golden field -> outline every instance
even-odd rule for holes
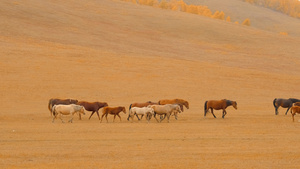
[[[300,168],[300,118],[296,115],[294,123],[290,114],[284,115],[286,109],[280,109],[277,117],[272,103],[274,98],[300,98],[300,67],[299,54],[300,20],[277,12],[236,0],[229,0],[225,3],[213,1],[206,5],[212,10],[222,10],[231,17],[232,22],[225,21],[178,11],[167,10],[117,0],[59,1],[0,1],[0,75],[1,79],[0,92],[1,109],[0,124],[0,168],[219,168]],[[90,111],[80,122],[76,116],[72,123],[61,123],[60,119],[53,122],[47,107],[49,98],[74,98],[79,100],[107,102],[111,106],[126,106],[127,114],[121,113],[122,121],[112,122],[113,117],[109,116],[109,123],[100,123],[96,115],[89,120]],[[177,121],[172,117],[169,124],[166,120],[158,124],[155,119],[127,122],[129,104],[136,102],[155,101],[174,98],[181,98],[189,101],[190,107],[180,114]],[[237,101],[239,109],[227,108],[228,113],[223,120],[220,111],[215,111],[216,119],[209,113],[204,119],[204,101],[224,98]],[[234,21],[242,22],[245,18],[250,18],[251,26],[235,24]],[[199,5],[194,0],[184,2]]]

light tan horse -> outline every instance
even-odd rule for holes
[[[189,109],[189,105],[188,101],[181,99],[173,99],[171,100],[165,99],[161,100],[160,99],[158,103],[161,105],[172,104],[177,104],[180,106],[182,113],[183,111],[183,105],[188,109]]]
[[[296,114],[296,113],[300,114],[300,106],[292,106],[291,108],[291,112],[293,121],[294,123],[294,117]]]
[[[60,104],[64,105],[75,104],[79,101],[78,100],[70,99],[65,99],[51,98],[50,100],[49,98],[48,106],[49,112],[50,110],[50,115],[53,115],[52,111],[52,107],[55,105],[59,105]]]
[[[102,115],[100,123],[102,122],[104,114],[108,123],[107,115],[109,114],[114,115],[114,118],[113,123],[114,121],[116,116],[118,116],[120,119],[121,122],[121,118],[119,114],[119,113],[123,111],[124,113],[125,114],[126,114],[126,110],[125,107],[124,107],[118,106],[120,107],[104,107],[102,111]]]
[[[167,118],[169,123],[169,121],[170,115],[175,111],[181,112],[180,111],[180,107],[177,105],[169,104],[165,104],[167,105],[151,105],[147,106],[153,108],[155,113],[154,112],[154,116],[157,121],[158,122],[160,122],[165,119],[166,116]],[[159,121],[158,120],[156,117],[156,115],[165,115],[165,117],[163,118]]]
[[[222,108],[223,112],[222,118],[224,118],[227,113],[225,109],[229,106],[233,105],[232,106],[236,109],[237,109],[237,103],[234,101],[232,101],[224,99],[222,100],[210,100],[205,102],[204,109],[205,113],[204,111],[204,116],[206,116],[206,114],[209,110],[210,108],[211,110],[211,112],[215,119],[216,117],[213,112],[213,109],[217,110],[221,110]]]
[[[68,105],[54,105],[52,108],[52,113],[54,117],[52,122],[54,122],[54,121],[59,114],[59,116],[61,120],[63,124],[64,122],[62,118],[62,115],[70,115],[72,116],[70,120],[68,121],[72,123],[73,117],[75,113],[81,114],[85,115],[85,110],[83,106],[72,104]]]
[[[129,112],[130,111],[132,107],[139,107],[140,108],[149,106],[147,105],[152,105],[159,104],[154,102],[149,101],[148,102],[140,103],[136,103],[138,102],[130,104],[129,108]],[[136,117],[140,120],[140,119],[136,113]],[[129,122],[129,115],[127,119]],[[142,114],[141,119],[143,116]]]
[[[128,119],[130,118],[132,119],[132,123],[133,121],[134,115],[141,115],[143,116],[141,117],[146,116],[146,118],[149,124],[149,122],[151,118],[153,114],[154,116],[154,109],[150,107],[143,107],[141,108],[137,107],[133,107],[129,110],[129,114]]]

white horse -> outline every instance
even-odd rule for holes
[[[130,117],[131,118],[133,123],[133,118],[135,114],[138,118],[138,115],[142,115],[141,120],[144,115],[145,115],[148,122],[148,124],[151,118],[153,114],[154,116],[154,109],[150,107],[141,107],[143,108],[136,107],[132,107],[129,112],[128,121]],[[140,120],[139,117],[138,119]]]
[[[165,119],[165,117],[166,117],[168,118],[168,123],[169,121],[170,116],[173,112],[174,113],[176,120],[177,118],[177,114],[181,112],[180,106],[176,104],[168,104],[164,105],[153,105],[147,106],[153,108],[155,113],[154,112],[154,116],[157,121],[157,122],[160,122]],[[158,120],[156,117],[156,113],[158,115],[162,115],[166,116],[159,121]]]
[[[72,123],[73,117],[75,113],[81,114],[85,115],[85,110],[83,106],[72,104],[68,105],[54,105],[52,108],[52,113],[54,116],[53,121],[51,122],[55,122],[54,121],[59,114],[59,116],[61,120],[63,124],[64,122],[62,118],[62,115],[70,115],[72,116],[70,120],[68,121]]]

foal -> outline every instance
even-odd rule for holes
[[[118,116],[120,119],[121,122],[121,118],[119,114],[119,113],[123,111],[124,113],[125,114],[126,114],[126,110],[125,107],[124,107],[118,106],[120,107],[104,107],[102,111],[102,115],[100,123],[102,122],[104,114],[108,123],[107,115],[109,114],[114,115],[114,118],[113,123],[114,121],[116,116]]]
[[[294,123],[294,117],[296,113],[300,114],[300,106],[292,106],[291,108],[291,112],[293,121]]]

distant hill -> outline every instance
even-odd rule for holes
[[[241,0],[226,0],[222,1],[218,0],[184,0],[188,4],[203,5],[207,5],[213,12],[217,10],[221,11],[222,10],[225,14],[230,16],[232,21],[237,21],[241,23],[245,18],[249,18],[251,22],[251,26],[263,30],[276,33],[285,32],[292,36],[300,37],[300,20],[296,18],[291,17],[285,14],[260,6],[251,5],[250,3],[244,2]]]

